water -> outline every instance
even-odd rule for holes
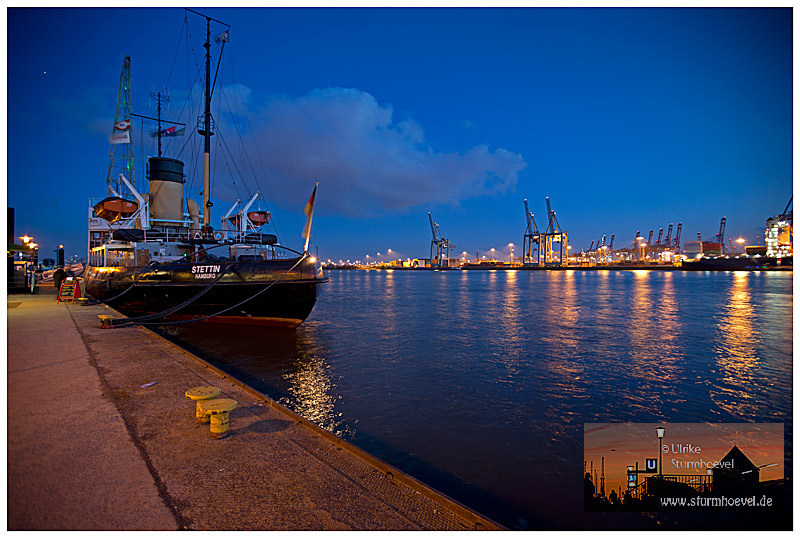
[[[583,424],[602,422],[785,422],[786,471],[791,474],[792,336],[792,273],[625,271],[334,271],[311,317],[296,330],[239,328],[206,324],[184,326],[171,333],[179,342],[300,414],[505,525],[518,528],[588,528],[629,523],[631,515],[584,514],[582,500]]]

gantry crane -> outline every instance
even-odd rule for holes
[[[680,250],[680,240],[682,228],[682,222],[679,222],[678,226],[677,227],[675,238],[672,246],[678,250]]]
[[[525,198],[524,204],[527,226],[523,241],[523,265],[539,265],[541,261],[540,251],[541,235],[536,224],[533,213],[529,209],[528,202]]]
[[[568,247],[567,233],[561,229],[555,213],[551,208],[550,199],[546,196],[546,203],[548,215],[548,227],[544,235],[544,265],[551,266],[560,266],[565,264]],[[558,251],[554,243],[558,245]]]
[[[451,245],[448,239],[442,237],[439,229],[439,225],[435,223],[430,212],[428,212],[429,219],[433,236],[431,244],[431,267],[439,268],[444,267],[449,267],[450,253],[450,249],[456,247],[456,245]]]
[[[721,218],[719,231],[716,235],[712,240],[703,242],[703,251],[711,250],[710,245],[719,245],[720,253],[725,254],[724,235],[726,223],[726,217],[724,216]]]

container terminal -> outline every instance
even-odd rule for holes
[[[400,259],[383,261],[323,261],[322,266],[328,269],[472,270],[641,269],[676,270],[792,270],[793,250],[793,225],[792,196],[782,213],[767,218],[764,233],[766,245],[744,245],[744,238],[725,238],[726,216],[721,218],[719,230],[714,236],[704,240],[698,231],[696,240],[687,240],[681,245],[683,222],[669,223],[666,232],[660,227],[654,240],[655,229],[650,229],[646,238],[638,229],[631,243],[615,249],[615,234],[604,234],[591,242],[588,248],[577,251],[569,244],[568,233],[560,224],[551,205],[550,198],[546,197],[547,227],[541,232],[525,198],[524,205],[526,224],[521,249],[509,243],[502,253],[492,248],[487,256],[476,252],[473,258],[464,250],[460,257],[452,256],[456,245],[443,235],[439,225],[428,212],[432,237],[429,258]]]

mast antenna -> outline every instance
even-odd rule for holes
[[[130,56],[126,55],[123,62],[118,91],[113,130],[110,139],[110,155],[106,181],[108,195],[119,194],[121,187],[119,176],[121,172],[135,186],[135,179],[133,144],[131,138],[131,96],[130,73]]]
[[[155,93],[151,91],[149,96],[157,101],[157,129],[158,151],[158,157],[162,157],[162,119],[161,117],[162,103],[169,103],[169,96],[167,95],[165,89],[165,95],[163,95],[159,92]]]
[[[214,128],[211,113],[211,97],[212,93],[211,82],[211,56],[210,52],[211,44],[211,33],[210,24],[212,20],[224,25],[229,29],[229,25],[185,7],[185,10],[201,16],[206,20],[206,39],[203,46],[206,50],[205,55],[205,89],[204,112],[202,117],[198,119],[198,132],[204,139],[203,207],[203,226],[204,230],[208,230],[210,225],[210,209],[213,204],[210,200],[210,151],[211,145],[210,138],[213,134],[212,129]]]

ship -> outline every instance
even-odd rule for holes
[[[211,223],[210,139],[216,129],[211,113],[211,22],[220,22],[188,9],[205,19],[205,85],[204,114],[198,119],[196,131],[203,139],[203,178],[202,207],[183,192],[187,179],[184,161],[162,156],[161,136],[174,128],[162,129],[163,122],[177,124],[162,119],[160,94],[157,120],[158,154],[147,159],[148,192],[142,193],[125,171],[131,170],[133,148],[130,134],[131,118],[130,99],[130,56],[125,56],[120,82],[107,181],[107,196],[99,201],[90,201],[89,216],[88,261],[84,276],[87,294],[129,317],[113,321],[117,324],[130,323],[161,325],[202,321],[296,327],[309,316],[326,281],[320,263],[309,251],[310,230],[316,196],[316,184],[306,207],[305,245],[296,250],[280,244],[276,235],[264,231],[271,218],[270,211],[259,208],[263,198],[257,191],[245,203],[237,199],[215,227]]]
[[[721,256],[714,256],[702,257],[695,260],[685,261],[681,264],[681,269],[687,271],[736,271],[793,270],[793,257],[791,256],[781,258],[762,256]]]

